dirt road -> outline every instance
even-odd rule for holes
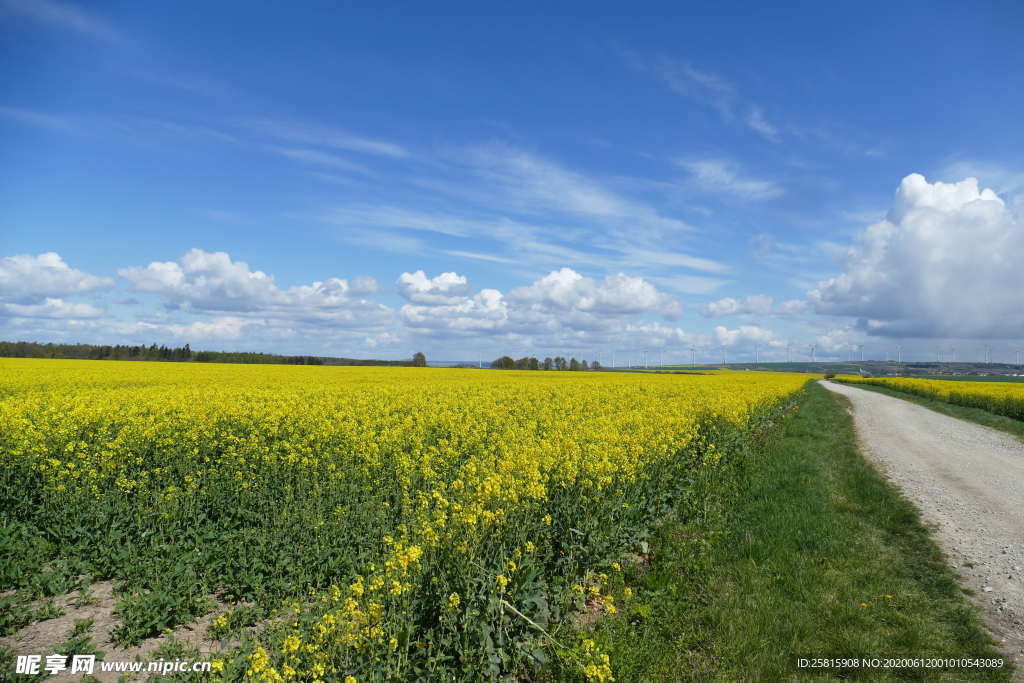
[[[821,382],[826,388],[848,397],[853,405],[855,423],[862,450],[920,509],[925,521],[936,528],[936,539],[963,580],[963,584],[975,592],[974,601],[983,610],[988,627],[1003,645],[1004,652],[1018,663],[1018,676],[1024,681],[1024,444],[1008,434],[943,415],[903,400],[833,382]]]

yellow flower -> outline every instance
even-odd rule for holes
[[[301,641],[294,634],[288,636],[285,640],[282,646],[282,651],[286,653],[291,652],[298,650],[301,645]]]
[[[498,586],[500,591],[504,591],[509,583],[509,579],[503,575],[498,575],[496,578],[496,583]]]
[[[453,610],[459,607],[461,600],[459,594],[456,592],[454,592],[449,595],[448,600],[448,608]]]

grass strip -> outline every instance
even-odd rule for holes
[[[1001,658],[913,505],[879,475],[859,452],[847,401],[814,384],[797,413],[747,463],[738,492],[699,519],[666,522],[652,545],[653,561],[625,569],[623,579],[635,591],[616,614],[599,621],[590,637],[610,655],[618,681],[720,680],[733,681],[846,679],[869,680],[1010,680],[1009,662],[1003,669],[895,669],[832,668],[821,672],[797,668],[796,657],[948,657]]]
[[[863,383],[851,383],[847,385],[872,391],[911,402],[940,413],[956,418],[972,422],[1008,433],[1024,441],[1024,421],[996,414],[980,408],[968,407],[950,403],[940,399],[918,396],[875,384]],[[833,379],[832,381],[842,382],[842,380]]]

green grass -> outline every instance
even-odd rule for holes
[[[998,415],[982,409],[948,403],[939,399],[923,397],[894,390],[879,385],[864,383],[856,383],[847,385],[872,391],[911,402],[940,413],[996,429],[1010,434],[1024,441],[1024,421],[1014,419],[1009,417]]]
[[[661,528],[652,545],[653,561],[647,569],[627,568],[623,579],[636,590],[633,598],[621,604],[619,614],[601,620],[592,636],[611,656],[618,681],[719,680],[769,681],[836,677],[877,680],[1009,680],[1008,669],[966,669],[941,673],[931,669],[810,671],[796,669],[795,657],[1000,657],[913,507],[873,469],[857,450],[852,422],[844,400],[814,384],[799,411],[749,461],[735,497],[696,519],[670,521]]]

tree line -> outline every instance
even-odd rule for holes
[[[12,342],[0,341],[0,357],[107,360],[185,362],[201,362],[259,364],[327,365],[426,366],[426,357],[418,351],[411,360],[389,361],[300,355],[292,356],[254,352],[208,351],[193,351],[187,343],[181,347],[169,347],[162,345],[114,345],[64,344],[29,342]]]
[[[559,356],[554,358],[548,357],[542,361],[534,357],[526,357],[514,359],[509,356],[503,356],[491,362],[491,368],[502,369],[537,370],[577,371],[598,370],[602,368],[601,364],[596,360],[590,362],[574,358],[568,359]]]

